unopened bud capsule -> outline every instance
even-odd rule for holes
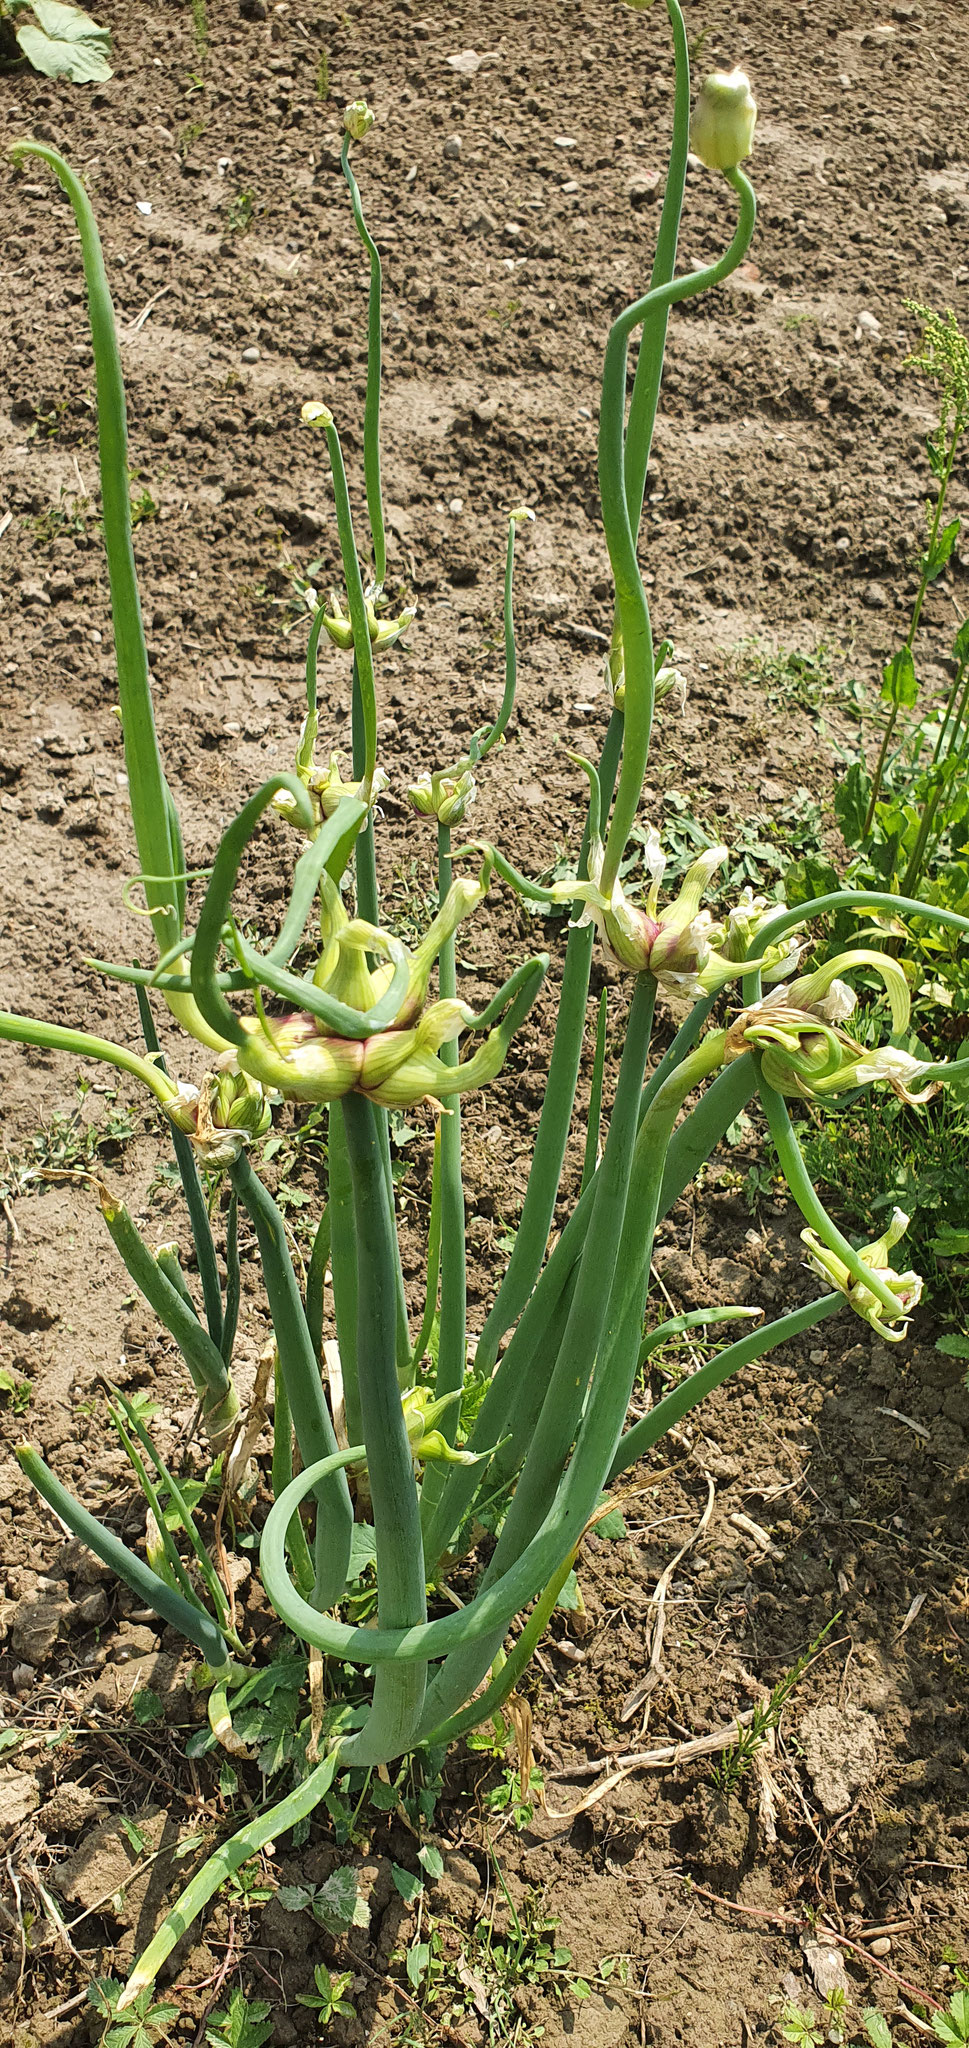
[[[355,141],[362,140],[374,124],[375,116],[365,100],[358,100],[347,105],[344,114],[344,131]]]
[[[709,169],[724,170],[734,169],[752,152],[757,109],[747,76],[738,68],[729,73],[714,72],[705,79],[695,106],[690,136],[692,151]]]

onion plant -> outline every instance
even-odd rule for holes
[[[599,762],[575,762],[589,805],[573,879],[542,887],[470,827],[476,785],[511,716],[517,672],[512,591],[518,509],[509,516],[505,585],[505,691],[497,719],[411,786],[412,808],[436,833],[439,907],[422,942],[409,949],[381,920],[374,841],[380,785],[376,677],[381,655],[414,621],[388,605],[379,441],[381,270],[350,159],[372,121],[364,104],[347,109],[343,167],[370,270],[363,539],[332,411],[310,398],[302,415],[328,456],[344,582],[340,595],[314,604],[306,659],[307,713],[293,772],[272,774],[232,818],[199,894],[191,894],[178,817],[156,734],[132,547],[124,400],[115,325],[95,220],[83,185],[52,147],[25,140],[13,156],[45,161],[70,197],[80,234],[96,363],[104,524],[133,831],[159,957],[152,967],[97,964],[138,991],[144,1052],[18,1015],[0,1015],[2,1037],[112,1064],[147,1086],[175,1137],[200,1283],[197,1300],[170,1244],[153,1251],[116,1197],[104,1191],[104,1217],[125,1265],[185,1359],[226,1497],[254,1486],[251,1465],[269,1394],[243,1418],[231,1382],[239,1283],[237,1214],[253,1231],[274,1335],[274,1444],[260,1554],[263,1585],[277,1616],[339,1689],[355,1666],[362,1679],[326,1742],[318,1725],[295,1790],[233,1836],[197,1873],[133,1972],[121,2003],[135,2001],[222,1878],[314,1808],[341,1767],[374,1768],[448,1743],[498,1710],[522,1675],[606,1491],[714,1388],[777,1345],[850,1305],[886,1337],[901,1338],[921,1284],[888,1258],[902,1224],[866,1247],[849,1244],[823,1208],[807,1174],[787,1109],[791,1096],[833,1100],[877,1081],[918,1100],[969,1064],[921,1064],[896,1045],[909,1016],[904,966],[861,943],[869,916],[932,916],[965,934],[969,919],[877,891],[835,892],[793,910],[743,896],[720,922],[701,906],[725,848],[701,856],[672,902],[664,901],[659,837],[646,835],[647,889],[634,901],[619,879],[643,789],[655,702],[664,690],[667,644],[656,647],[636,551],[669,315],[678,304],[721,283],[743,259],[756,224],[755,191],[741,166],[752,149],[755,107],[742,74],[714,75],[700,91],[693,147],[721,178],[737,219],[722,257],[701,272],[675,273],[690,133],[690,69],[680,0],[666,0],[677,63],[673,144],[649,287],[614,320],[606,345],[599,433],[602,518],[617,599],[608,670],[615,700]],[[747,1101],[760,1099],[826,1293],[738,1336],[628,1428],[630,1394],[644,1362],[673,1326],[654,1311],[648,1282],[655,1230]],[[455,934],[499,884],[538,904],[573,906],[528,1189],[507,1265],[480,1330],[468,1328],[460,1100],[497,1076],[547,972],[544,954],[523,960],[477,1013],[460,996]],[[148,1506],[146,1556],[129,1549],[65,1490],[35,1448],[22,1447],[21,1464],[57,1516],[202,1653],[214,1733],[231,1745],[233,1705],[252,1695],[252,1654],[187,1490],[165,1467],[136,1408],[116,1394],[111,1415]],[[295,1271],[283,1220],[250,1155],[279,1101],[328,1105],[328,1184],[305,1279]],[[387,1113],[424,1104],[437,1117],[425,1299],[417,1328],[404,1301]],[[605,1024],[593,1018],[594,1070],[582,1183],[552,1236],[589,1015],[590,964],[597,940],[625,973],[619,1070],[603,1117]],[[268,812],[295,856],[288,905],[272,944],[253,944],[232,909],[239,867]],[[316,758],[326,721],[317,669],[324,637],[351,662],[352,767]],[[893,1042],[872,1051],[849,1034],[852,972],[880,976],[893,1009]],[[859,921],[858,943],[813,972],[798,972],[810,921],[844,909]],[[454,1559],[470,1559],[482,1521],[498,1538],[463,1605],[441,1597]],[[376,1562],[376,1625],[363,1626],[351,1600],[364,1521]],[[652,1051],[657,997],[688,997],[688,1013],[660,1056]],[[210,1225],[212,1176],[228,1183],[224,1288]],[[320,1363],[337,1348],[344,1401],[337,1414]],[[335,1338],[323,1315],[324,1272],[332,1274]],[[691,1312],[712,1325],[751,1310]],[[313,919],[310,966],[293,965]],[[473,1420],[463,1401],[470,1367],[477,1393]],[[639,337],[628,408],[629,351]]]

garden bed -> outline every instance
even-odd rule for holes
[[[501,566],[508,506],[536,511],[518,552],[519,700],[507,743],[485,772],[473,827],[533,874],[574,855],[585,799],[564,749],[595,753],[610,709],[601,664],[612,615],[594,472],[598,385],[606,326],[649,273],[673,95],[664,15],[589,4],[416,12],[409,0],[328,16],[211,1],[204,51],[188,4],[156,13],[105,0],[117,71],[108,85],[70,90],[19,72],[2,80],[5,136],[41,135],[83,171],[99,218],[123,339],[138,554],[160,734],[192,861],[203,866],[247,790],[292,760],[303,711],[301,580],[339,581],[329,486],[299,407],[323,397],[358,462],[366,276],[337,167],[343,102],[366,93],[379,119],[357,165],[386,269],[385,456],[391,575],[420,608],[408,647],[380,664],[381,740],[395,767],[377,838],[385,905],[401,932],[424,928],[434,845],[401,801],[404,782],[448,761],[501,696]],[[773,2039],[784,1999],[817,2011],[815,1921],[840,1937],[854,2015],[873,2002],[914,2042],[897,2004],[948,1996],[969,1946],[965,1692],[969,1649],[965,1532],[969,1399],[924,1310],[898,1348],[846,1315],[731,1381],[633,1481],[622,1542],[588,1537],[578,1569],[585,1615],[557,1615],[526,1687],[547,1810],[522,1811],[509,1756],[455,1752],[427,1835],[444,1862],[418,1905],[402,1896],[391,1866],[416,1872],[418,1840],[399,1816],[364,1815],[365,1840],[340,1848],[323,1816],[300,1851],[284,1843],[253,1882],[269,1894],[354,1863],[371,1919],[340,1938],[246,1887],[221,1897],[197,1941],[176,1952],[173,2038],[195,2040],[237,1987],[272,2004],[275,2043],[314,2039],[313,1965],[351,1973],[333,2040],[577,2041],[736,2048]],[[686,709],[662,708],[642,813],[682,845],[692,815],[733,845],[838,848],[829,808],[839,744],[856,740],[858,702],[906,622],[925,490],[926,392],[901,367],[915,332],[903,301],[969,305],[969,171],[960,101],[961,27],[946,0],[799,7],[771,0],[712,29],[701,60],[743,63],[757,87],[759,224],[750,259],[725,288],[675,313],[643,533],[650,602],[688,680]],[[36,163],[8,182],[1,314],[8,339],[0,548],[0,843],[5,905],[0,941],[5,1006],[133,1042],[134,1002],[83,964],[138,951],[121,890],[132,868],[98,515],[91,362],[73,217],[51,179]],[[188,1866],[171,1852],[189,1834],[215,1839],[263,1788],[258,1768],[185,1755],[199,1713],[173,1638],[149,1627],[37,1502],[10,1456],[0,1478],[4,1725],[18,1734],[0,1758],[0,1811],[11,1825],[1,2032],[20,2047],[101,2038],[85,1989],[94,1972],[123,1975]],[[183,1229],[163,1135],[135,1092],[93,1074],[80,1102],[70,1061],[0,1046],[5,1126],[0,1423],[9,1452],[25,1429],[85,1500],[120,1507],[128,1468],[107,1439],[98,1376],[152,1394],[169,1449],[191,1422],[182,1382],[107,1241],[91,1177],[106,1177],[157,1237]],[[750,1132],[664,1225],[655,1269],[676,1310],[729,1299],[777,1312],[809,1295],[793,1212],[757,1174]],[[549,1007],[536,1007],[502,1077],[466,1109],[472,1328],[478,1328],[517,1208],[546,1066]],[[472,1002],[541,940],[560,959],[565,931],[495,889],[462,960]],[[713,1784],[710,1757],[669,1757],[768,1695],[806,1657],[775,1742]],[[415,1112],[397,1137],[413,1310],[419,1315],[431,1124]],[[290,853],[283,827],[265,828],[243,877],[242,910],[263,933],[277,920]],[[680,245],[682,268],[717,255],[726,237],[721,183],[691,170]],[[314,1194],[314,1142],[285,1118],[270,1170],[297,1238]],[[345,665],[321,663],[322,737],[347,748]],[[700,1530],[669,1582],[659,1677],[644,1694],[657,1584],[679,1548]],[[930,624],[968,591],[965,542],[930,600]],[[267,1332],[251,1304],[242,1313],[240,1377],[250,1386]],[[503,1975],[480,1930],[507,1927],[512,1898],[523,1943]],[[623,985],[610,980],[610,1052],[622,1044]],[[622,1774],[616,1757],[667,1752]]]

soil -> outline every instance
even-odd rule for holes
[[[385,902],[403,930],[424,920],[433,848],[400,797],[418,771],[447,764],[501,694],[500,583],[507,507],[526,502],[538,516],[519,547],[520,690],[508,744],[484,774],[474,826],[534,872],[574,847],[585,799],[563,747],[595,754],[608,716],[601,657],[612,614],[594,477],[598,382],[606,325],[648,276],[673,96],[666,18],[580,0],[440,10],[397,0],[341,11],[210,0],[205,50],[192,29],[204,10],[100,0],[116,49],[111,82],[73,90],[18,71],[0,79],[4,139],[32,133],[63,148],[95,199],[123,341],[140,570],[160,734],[192,861],[203,867],[242,795],[292,756],[302,717],[302,629],[291,564],[326,590],[339,579],[330,492],[299,407],[325,397],[358,478],[366,277],[337,166],[343,102],[365,93],[380,123],[357,158],[370,221],[387,259],[384,452],[393,576],[420,607],[408,647],[382,662],[382,749],[394,767],[379,836]],[[318,1961],[353,1976],[333,2040],[561,2041],[738,2048],[775,2039],[784,1998],[815,2008],[835,1948],[855,2011],[873,2002],[914,2042],[902,2008],[947,1997],[969,1948],[966,1769],[969,1580],[965,1547],[969,1397],[924,1314],[908,1344],[890,1348],[846,1316],[724,1387],[635,1480],[622,1542],[588,1537],[580,1568],[585,1614],[556,1616],[527,1688],[548,1811],[488,1805],[508,1762],[458,1747],[429,1831],[445,1866],[418,1909],[394,1889],[392,1862],[415,1871],[417,1842],[400,1819],[369,1816],[355,1847],[339,1849],[327,1818],[265,1860],[266,1890],[356,1864],[371,1923],[340,1940],[271,1899],[225,1895],[173,1960],[174,2039],[199,2042],[235,1986],[270,2002],[273,2043],[319,2038],[305,1994]],[[731,9],[704,38],[702,64],[741,63],[756,81],[759,222],[751,257],[726,287],[675,314],[644,529],[649,596],[690,683],[685,710],[663,712],[642,811],[671,825],[684,805],[730,838],[753,813],[768,836],[817,803],[827,844],[837,739],[856,736],[853,677],[870,685],[909,612],[931,403],[902,362],[917,333],[906,299],[969,312],[969,169],[963,103],[965,22],[952,0],[763,0]],[[7,178],[4,212],[0,675],[0,842],[4,1005],[136,1042],[134,1003],[85,963],[138,950],[122,888],[134,864],[123,782],[97,494],[91,359],[73,217],[42,166]],[[123,1975],[191,1864],[172,1855],[188,1834],[215,1840],[263,1789],[258,1770],[185,1754],[200,1707],[178,1650],[54,1524],[7,1457],[0,1478],[6,1748],[0,1766],[8,1890],[0,2038],[21,2047],[101,2038],[85,1989],[96,1971]],[[89,1176],[106,1174],[156,1238],[183,1229],[156,1122],[135,1095],[50,1054],[0,1047],[7,1170],[0,1331],[6,1449],[27,1429],[66,1482],[137,1534],[122,1455],[107,1440],[99,1376],[152,1393],[163,1450],[190,1426],[183,1385],[106,1241]],[[665,1225],[656,1271],[676,1308],[725,1299],[776,1309],[807,1294],[794,1217],[773,1195],[747,1207],[744,1151],[726,1156]],[[472,1327],[478,1327],[523,1190],[529,1124],[542,1097],[550,1008],[534,1011],[501,1081],[467,1112]],[[519,1982],[503,2006],[481,1955],[481,1927],[510,1924],[497,1868],[524,1925],[546,1916],[574,1957],[558,1988]],[[709,1758],[675,1754],[758,1702],[808,1655],[775,1740],[718,1789]],[[562,926],[537,924],[500,890],[466,942],[465,985],[474,1001],[543,933],[560,958]],[[687,269],[723,247],[733,202],[699,167],[690,171],[679,258]],[[284,828],[266,828],[243,880],[239,909],[265,929],[279,914],[290,852]],[[421,1116],[400,1152],[416,1313],[430,1136]],[[402,1953],[433,1926],[459,2009],[415,1999]],[[270,1162],[298,1236],[315,1187],[312,1140]],[[346,663],[324,662],[325,744],[348,744]],[[930,600],[930,629],[969,603],[966,541]],[[658,1682],[643,1691],[660,1574],[699,1529],[670,1578]],[[240,1380],[251,1385],[266,1329],[248,1295],[239,1342]],[[813,693],[783,653],[818,655]],[[623,991],[610,979],[612,1048],[621,1040]],[[655,1750],[661,1758],[620,1772],[616,1757]]]

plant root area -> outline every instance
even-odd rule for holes
[[[72,89],[19,70],[0,83],[4,139],[47,138],[82,172],[100,221],[127,377],[135,535],[160,737],[192,867],[204,869],[243,795],[293,758],[304,710],[305,587],[341,581],[329,481],[299,408],[322,397],[340,424],[359,518],[367,273],[338,169],[343,103],[365,94],[379,119],[354,161],[386,269],[384,448],[391,586],[420,607],[407,644],[379,664],[381,756],[391,776],[377,830],[385,919],[412,939],[430,916],[434,842],[403,796],[417,773],[449,764],[501,699],[501,571],[508,507],[535,511],[518,549],[519,696],[506,744],[487,764],[471,828],[535,874],[575,859],[585,787],[566,750],[597,755],[610,708],[601,665],[612,614],[595,479],[598,379],[607,324],[649,279],[674,86],[665,16],[575,0],[481,7],[384,0],[344,11],[252,0],[147,7],[101,0],[117,67],[109,84]],[[969,1952],[966,1495],[969,1407],[960,1362],[937,1352],[931,1304],[896,1347],[847,1314],[746,1370],[631,1475],[620,1541],[589,1534],[578,1561],[582,1611],[556,1614],[515,1715],[532,1784],[524,1801],[515,1746],[454,1750],[425,1837],[441,1858],[423,1873],[410,1809],[361,1806],[348,1837],[321,1811],[300,1847],[284,1836],[176,1949],[157,1995],[179,2010],[158,2038],[202,2044],[236,1992],[269,2003],[270,2042],[576,2043],[576,2048],[740,2048],[778,2040],[785,2000],[818,2015],[827,1985],[846,1988],[848,2040],[874,2004],[906,2045],[924,2038]],[[902,365],[919,334],[906,299],[969,310],[964,20],[952,0],[744,0],[689,22],[701,70],[739,62],[755,81],[760,219],[750,258],[726,287],[674,313],[641,545],[657,635],[671,636],[689,695],[662,708],[641,814],[675,844],[690,816],[725,842],[788,852],[841,850],[830,806],[839,760],[908,621],[922,528],[932,396]],[[155,1402],[157,1442],[177,1462],[193,1427],[185,1379],[106,1240],[95,1183],[118,1189],[152,1242],[188,1235],[163,1130],[135,1088],[52,1055],[4,1046],[0,1306],[1,1886],[0,2039],[16,2048],[100,2041],[88,1984],[124,1974],[199,1859],[270,1795],[287,1727],[244,1756],[190,1752],[205,1710],[178,1641],[133,1604],[36,1501],[11,1454],[26,1433],[76,1492],[137,1544],[145,1523],[104,1412],[104,1379]],[[98,497],[92,363],[74,218],[43,166],[2,172],[4,391],[0,416],[0,947],[4,1006],[137,1043],[135,1002],[86,963],[151,955],[122,891],[137,865],[126,807]],[[459,937],[460,991],[478,1008],[526,952],[551,950],[550,996],[532,1011],[499,1082],[465,1107],[471,1332],[480,1328],[521,1204],[566,930],[497,888]],[[724,1151],[664,1224],[655,1257],[655,1315],[731,1301],[777,1314],[811,1294],[792,1207],[756,1164],[757,1124]],[[322,1128],[283,1112],[264,1170],[303,1253],[321,1200]],[[431,1118],[415,1111],[395,1133],[407,1279],[417,1328],[429,1189]],[[239,883],[238,914],[265,941],[280,917],[296,840],[279,821],[259,832]],[[714,259],[732,233],[733,199],[721,179],[691,167],[679,248],[682,269]],[[929,597],[921,674],[930,691],[969,588],[965,540]],[[361,1923],[335,1933],[276,1894],[355,1870]],[[334,649],[321,654],[321,756],[349,747],[348,665]],[[247,1238],[237,1374],[248,1392],[268,1333]],[[272,1650],[274,1628],[241,1547],[234,1597],[258,1659]],[[731,1737],[803,1658],[777,1728],[744,1753]],[[613,1077],[629,988],[599,960],[592,993],[609,985],[609,1077]],[[323,1963],[351,2009],[325,2023],[304,2003]],[[697,1359],[665,1352],[641,1407]],[[582,1115],[567,1158],[565,1198],[582,1168]],[[426,1878],[421,1898],[403,1896],[393,1868]]]

